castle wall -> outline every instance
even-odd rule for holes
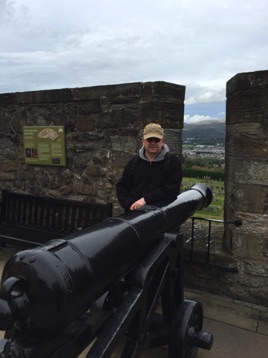
[[[159,122],[166,131],[166,141],[172,151],[180,157],[182,152],[181,133],[183,125],[185,86],[162,82],[147,82],[80,88],[53,90],[0,94],[0,190],[7,189],[20,192],[82,200],[93,202],[112,202],[114,206],[114,215],[121,212],[115,196],[115,184],[122,172],[124,166],[128,160],[141,146],[141,129],[150,122]],[[65,126],[67,163],[65,167],[32,165],[25,164],[23,144],[23,126]]]
[[[148,82],[92,87],[18,93],[0,94],[0,190],[7,189],[15,191],[95,202],[112,202],[114,206],[114,216],[122,212],[115,197],[115,185],[127,161],[141,146],[141,129],[150,122],[158,122],[164,127],[166,134],[166,141],[172,152],[180,157],[182,152],[182,134],[183,122],[185,87],[165,82]],[[185,284],[189,287],[197,288],[258,304],[267,304],[268,290],[268,170],[267,160],[268,145],[268,71],[238,74],[227,82],[225,199],[225,221],[240,219],[243,226],[225,225],[224,245],[229,249],[227,254],[223,249],[213,254],[211,258],[218,266],[237,268],[237,272],[230,270],[218,270],[189,264],[185,265]],[[67,163],[65,167],[29,165],[24,163],[23,136],[23,126],[65,126]]]
[[[237,283],[240,287],[240,296],[246,296],[252,301],[258,300],[267,303],[268,291],[268,171],[267,159],[268,155],[268,70],[248,73],[239,73],[227,82],[226,124],[225,197],[225,220],[231,221],[237,218],[242,221],[242,226],[225,225],[225,244],[237,260],[240,274]]]

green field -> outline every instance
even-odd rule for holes
[[[215,168],[197,167],[193,167],[187,168],[189,167],[183,167],[183,175],[184,177],[195,178],[204,178],[204,177],[209,179],[212,180],[224,181],[224,170],[220,168]]]
[[[224,181],[220,180],[214,180],[207,176],[201,178],[187,177],[183,177],[182,184],[182,191],[189,189],[193,185],[197,183],[203,183],[207,185],[211,189],[213,193],[213,200],[209,207],[202,210],[196,212],[195,216],[219,220],[223,220],[224,202]]]

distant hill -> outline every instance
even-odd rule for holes
[[[224,145],[225,141],[225,133],[226,125],[224,121],[214,120],[209,121],[204,121],[192,124],[184,123],[184,128],[182,133],[182,137],[184,144],[195,144],[213,145],[220,144]]]

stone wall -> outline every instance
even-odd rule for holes
[[[7,189],[16,191],[48,196],[63,197],[94,202],[113,202],[115,215],[121,212],[115,196],[115,184],[122,172],[123,168],[130,156],[138,150],[141,144],[141,129],[147,124],[154,121],[160,123],[166,131],[166,141],[172,151],[180,157],[182,152],[181,134],[183,123],[185,87],[171,83],[161,82],[147,82],[80,88],[0,94],[0,190]],[[66,167],[28,165],[24,164],[23,139],[23,126],[64,126],[66,134],[66,147],[67,163]]]
[[[251,301],[260,301],[267,304],[268,290],[268,171],[267,159],[268,153],[268,71],[258,71],[260,72],[242,73],[238,74],[227,82],[226,148],[225,201],[225,220],[232,220],[238,217],[242,222],[242,226],[238,227],[231,225],[226,225],[225,243],[237,260],[240,274],[238,282],[240,286],[240,295],[247,295]]]
[[[182,149],[181,135],[183,124],[185,87],[165,82],[150,82],[80,88],[18,93],[0,94],[0,190],[6,189],[48,196],[63,197],[93,202],[113,202],[115,216],[121,212],[115,196],[115,185],[127,161],[138,149],[141,143],[141,129],[150,122],[159,122],[165,129],[167,143],[175,154],[181,157]],[[268,143],[268,71],[262,71],[235,75],[227,84],[226,154],[225,191],[225,219],[232,221],[236,219],[242,220],[242,227],[226,225],[224,239],[227,252],[221,246],[218,251],[213,241],[211,257],[211,264],[215,264],[214,268],[187,263],[185,267],[185,284],[189,287],[197,288],[249,302],[267,305],[268,287],[268,167],[267,163]],[[66,167],[26,165],[24,161],[22,130],[23,126],[64,126],[66,133],[66,143],[67,163]]]

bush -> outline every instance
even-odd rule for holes
[[[187,168],[183,167],[183,177],[194,178],[202,178],[206,177],[211,179],[212,180],[219,180],[224,181],[224,171],[219,169],[212,170],[199,168]]]

